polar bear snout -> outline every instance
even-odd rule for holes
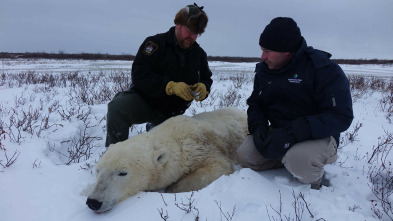
[[[102,213],[111,210],[127,193],[127,187],[131,185],[129,183],[130,175],[129,177],[130,172],[125,169],[113,169],[109,166],[105,165],[106,166],[97,166],[96,171],[96,182],[91,192],[88,196],[86,201],[86,205],[92,210],[96,213]]]
[[[95,199],[88,198],[86,202],[86,204],[91,210],[96,211],[100,210],[101,206],[102,206],[102,202],[99,201]]]

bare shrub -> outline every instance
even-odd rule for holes
[[[393,148],[393,135],[390,133],[385,131],[386,136],[378,138],[378,144],[374,146],[371,155],[369,156],[368,163],[374,163],[369,166],[367,175],[371,183],[370,187],[373,193],[377,200],[372,200],[372,210],[377,217],[381,220],[393,220],[393,204],[392,200],[393,196],[393,170],[391,158],[390,156]]]
[[[114,95],[114,94],[113,90],[109,87],[107,83],[103,81],[100,81],[97,85],[98,90],[95,90],[95,93],[93,93],[92,97],[97,103],[102,104],[100,103],[105,103],[110,100]]]
[[[4,86],[6,84],[7,80],[5,79],[7,79],[7,75],[5,73],[1,73],[0,76],[0,86]]]
[[[372,76],[353,75],[347,76],[350,83],[350,89],[353,90],[365,90],[380,91],[384,91],[389,90],[390,87],[392,87],[393,78],[388,79]]]
[[[21,132],[25,132],[32,135],[37,135],[37,137],[40,137],[42,131],[48,129],[52,126],[57,125],[57,124],[49,122],[49,118],[52,112],[58,109],[59,105],[58,101],[56,101],[50,105],[47,109],[49,111],[45,115],[44,106],[44,102],[40,102],[41,106],[37,107],[30,105],[26,108],[20,106],[20,100],[23,99],[18,99],[19,101],[15,103],[16,107],[11,108],[9,120],[9,124],[4,125],[7,127],[7,132],[12,142],[20,144],[24,139]]]
[[[22,128],[22,130],[28,132],[29,134],[33,134],[35,128],[39,118],[41,117],[41,110],[40,112],[39,108],[34,108],[30,105],[27,110],[23,110],[21,111],[22,115],[20,119],[17,120],[19,121],[18,123]],[[17,110],[14,110],[14,113],[17,114]]]
[[[377,146],[373,146],[371,155],[370,155],[368,159],[368,163],[370,163],[374,162],[379,163],[383,165],[385,165],[389,162],[387,162],[388,156],[393,147],[393,134],[387,131],[385,131],[385,136],[381,137],[378,138],[378,142]]]
[[[349,75],[348,78],[350,84],[350,88],[351,90],[366,89],[367,84],[364,76],[353,75]]]
[[[49,146],[49,150],[65,157],[66,157],[66,161],[64,163],[69,166],[71,163],[79,163],[82,159],[87,160],[91,158],[92,152],[93,147],[97,147],[93,143],[93,141],[98,140],[102,140],[101,137],[92,136],[88,131],[89,126],[82,129],[78,129],[77,135],[68,140],[61,141],[60,147],[53,145]],[[66,153],[61,149],[66,148]]]
[[[77,163],[79,163],[81,158],[84,158],[84,160],[88,160],[90,157],[92,153],[91,151],[94,146],[92,141],[98,140],[102,140],[102,138],[100,137],[93,136],[89,133],[88,129],[94,127],[89,125],[90,122],[87,122],[84,128],[79,130],[78,132],[78,136],[74,137],[71,140],[63,142],[70,142],[69,147],[67,151],[69,155],[68,157],[69,161],[65,164],[70,165],[72,162]]]
[[[175,203],[176,207],[177,207],[182,210],[186,212],[186,213],[190,213],[191,211],[195,210],[199,212],[196,208],[194,204],[195,204],[195,199],[193,199],[194,193],[196,192],[192,191],[190,195],[190,197],[187,197],[187,201],[183,202],[183,199],[181,199],[181,203],[180,204],[176,202]],[[175,196],[175,202],[176,200],[176,194]]]
[[[7,134],[10,139],[10,141],[16,143],[21,144],[21,143],[24,139],[24,138],[21,133],[22,132],[22,128],[24,121],[23,119],[19,119],[18,115],[15,109],[14,110],[13,108],[12,113],[9,119],[9,124],[5,124],[5,130]]]
[[[92,129],[99,125],[91,125],[87,118],[82,124],[78,128],[76,134],[69,139],[64,140],[60,141],[60,146],[56,143],[49,144],[49,151],[56,153],[60,158],[65,157],[64,164],[69,165],[72,163],[78,163],[82,160],[89,160],[93,153],[92,154],[92,149],[99,146],[94,142],[102,140],[102,137],[94,136]]]
[[[2,128],[1,124],[0,126],[0,150],[5,150],[5,147],[3,141],[4,141],[6,137],[5,132]]]
[[[160,215],[161,219],[164,219],[162,220],[167,221],[169,218],[168,212],[166,209],[165,213],[166,211],[165,215],[164,212],[162,208],[161,209],[157,209]]]
[[[37,128],[36,133],[37,137],[41,137],[41,135],[42,131],[46,130],[52,127],[53,126],[63,126],[62,124],[52,123],[49,122],[50,115],[54,112],[59,108],[59,104],[58,101],[55,101],[52,105],[48,107],[48,111],[46,116],[45,114],[41,119],[40,125]]]
[[[195,199],[193,199],[195,192],[196,191],[192,191],[189,197],[186,197],[186,199],[184,202],[182,198],[181,201],[181,203],[178,203],[176,194],[174,194],[175,200],[175,206],[179,209],[183,211],[187,214],[192,213],[194,216],[195,221],[198,221],[200,217],[199,216],[199,210],[196,206]],[[168,220],[169,216],[167,210],[165,214],[164,213],[162,208],[160,209],[158,209],[161,219],[166,220],[164,221]],[[167,207],[167,204],[164,199],[164,198],[161,193],[162,200]]]
[[[359,205],[355,205],[352,207],[347,208],[349,209],[349,211],[355,212],[355,210],[360,209],[361,209]]]
[[[237,89],[241,89],[243,84],[246,83],[246,77],[245,73],[237,73],[236,76],[230,76],[229,78],[232,82],[234,87]]]
[[[280,200],[280,204],[278,209],[274,209],[271,205],[270,209],[274,211],[276,215],[270,215],[268,207],[266,205],[267,214],[269,218],[270,221],[301,221],[303,220],[303,216],[305,209],[306,209],[311,219],[314,219],[315,217],[311,212],[309,205],[306,201],[303,193],[300,192],[296,197],[296,195],[294,191],[292,191],[293,203],[292,201],[293,214],[284,214],[283,211],[283,205],[281,196],[281,192],[279,190]],[[325,220],[324,218],[319,218],[318,221]]]
[[[82,160],[89,160],[93,153],[93,149],[99,146],[96,141],[101,141],[103,137],[95,135],[97,129],[105,118],[99,119],[92,113],[92,107],[85,108],[81,106],[76,106],[72,105],[68,108],[62,106],[55,110],[60,117],[62,121],[75,122],[72,124],[76,125],[76,132],[72,135],[67,138],[63,138],[57,141],[52,140],[48,142],[48,150],[53,153],[60,159],[61,163],[68,165],[72,163],[78,163]],[[97,130],[101,131],[100,129]]]
[[[57,75],[45,73],[36,73],[33,71],[28,72],[22,72],[15,74],[3,74],[2,78],[6,83],[5,78],[9,82],[8,87],[12,87],[15,86],[20,87],[24,85],[35,85],[40,86],[35,88],[35,92],[45,92],[55,87],[69,87],[71,97],[75,98],[77,99],[70,99],[90,105],[98,104],[109,100],[114,93],[107,84],[111,79],[102,72],[97,74],[89,73],[87,75],[83,75],[78,72],[74,72],[58,74]],[[125,78],[121,78],[121,86],[126,87],[123,85],[130,82],[125,80]]]
[[[386,86],[386,81],[385,79],[373,76],[369,79],[369,88],[372,90],[376,91],[385,90]]]
[[[8,85],[11,86],[15,85],[19,87],[23,85],[29,85],[44,84],[47,88],[51,88],[57,86],[58,86],[58,77],[50,73],[37,73],[33,71],[28,71],[26,72],[20,72],[16,74],[10,74],[8,75],[10,83],[11,81],[12,83]]]
[[[393,77],[391,78],[390,78],[389,82],[386,86],[385,90],[388,91],[393,91]]]
[[[5,158],[5,163],[3,163],[3,160],[0,160],[0,165],[2,165],[4,169],[5,168],[10,167],[12,165],[16,162],[20,154],[21,153],[17,150],[16,149],[11,157],[10,158],[7,154],[7,150],[5,149],[1,149],[1,151],[3,151]]]
[[[110,82],[112,82],[114,83],[113,94],[117,93],[115,92],[126,91],[130,87],[131,83],[131,74],[122,72],[116,72],[112,71],[109,76]]]
[[[129,79],[120,75],[123,73],[118,73],[114,72],[109,76],[105,75],[102,71],[101,73],[95,74],[91,73],[87,76],[74,75],[71,80],[72,87],[69,88],[69,100],[74,103],[83,103],[89,105],[93,105],[107,103],[113,97],[115,93],[126,90],[129,86]],[[110,87],[111,84],[115,81],[114,87]]]
[[[363,127],[363,124],[358,122],[354,125],[353,126],[353,131],[346,131],[343,137],[341,137],[340,144],[340,148],[342,148],[349,144],[350,143],[352,143],[357,140],[358,133],[361,127]]]
[[[391,90],[386,90],[386,91],[382,93],[382,97],[380,100],[380,106],[382,111],[386,112],[386,120],[387,118],[389,122],[392,123],[393,111],[393,89]]]
[[[350,88],[352,95],[353,99],[356,100],[360,98],[369,92],[374,91],[382,91],[380,92],[387,91],[392,91],[393,86],[393,78],[391,78],[389,84],[387,79],[376,77],[371,77],[354,75],[350,75],[349,74],[348,79],[350,83]]]
[[[373,183],[370,187],[373,193],[377,200],[371,200],[372,206],[372,210],[377,217],[381,220],[393,220],[393,203],[391,199],[393,191],[393,174],[392,176],[393,170],[391,164],[387,167],[383,167],[371,166],[368,173],[370,181]]]
[[[224,218],[228,221],[232,221],[236,211],[236,204],[233,208],[231,213],[228,212],[224,213],[222,209],[221,202],[219,202],[215,201],[215,202],[218,207],[220,211],[220,215],[223,216],[224,216]],[[221,219],[222,221],[222,216]]]
[[[347,77],[350,83],[350,88],[352,97],[354,100],[355,101],[359,99],[365,95],[367,93],[368,89],[366,79],[364,76],[351,75]]]
[[[60,115],[62,120],[72,121],[70,120],[74,117],[79,120],[82,121],[86,121],[91,114],[92,112],[90,107],[86,110],[80,106],[76,107],[72,106],[68,109],[66,106],[65,110],[63,107],[58,110],[59,115]]]
[[[38,160],[38,158],[36,158],[32,165],[32,168],[36,168],[40,167],[41,163],[41,161],[37,162]]]
[[[219,93],[219,96],[220,100],[218,106],[221,108],[225,107],[229,107],[234,106],[234,107],[239,106],[241,101],[242,101],[242,96],[239,94],[238,89],[232,88],[234,87],[230,87],[225,93]]]

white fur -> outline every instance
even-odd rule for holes
[[[97,183],[88,198],[102,202],[102,207],[94,212],[103,212],[111,209],[118,202],[141,191],[148,191],[167,188],[167,192],[183,192],[202,189],[222,175],[233,173],[233,169],[236,162],[236,149],[245,139],[247,132],[247,116],[245,112],[234,108],[225,108],[214,111],[198,114],[193,117],[179,116],[171,118],[146,133],[135,136],[125,141],[110,146],[108,150],[99,161],[96,167]]]

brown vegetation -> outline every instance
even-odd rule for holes
[[[74,54],[67,54],[62,52],[56,53],[34,52],[36,53],[16,53],[0,52],[0,59],[20,59],[24,58],[33,59],[71,59],[94,60],[134,60],[135,56],[133,55],[121,54],[123,55],[99,54],[84,53]],[[393,60],[366,59],[332,59],[339,64],[393,64]],[[237,62],[259,62],[261,59],[258,57],[242,57],[220,56],[208,56],[209,61]]]

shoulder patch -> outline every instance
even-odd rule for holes
[[[147,41],[149,42],[146,42],[143,52],[146,55],[150,55],[154,53],[158,48],[158,45],[155,43],[151,41]]]

